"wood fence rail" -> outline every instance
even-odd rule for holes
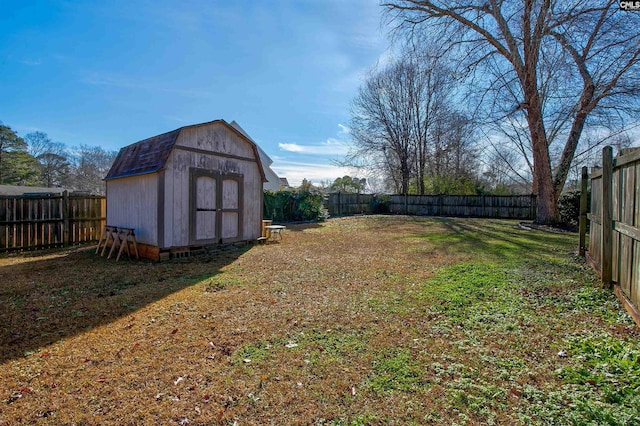
[[[325,202],[325,206],[328,210],[330,215],[368,214],[380,212],[428,216],[474,217],[489,218],[524,219],[534,219],[536,212],[536,195],[510,196],[470,195],[387,195],[363,194],[330,193]]]
[[[100,233],[106,222],[106,198],[102,196],[75,195],[65,191],[61,194],[45,194],[14,196],[0,196],[0,252],[39,249],[68,246],[87,242],[98,241]]]
[[[590,262],[600,275],[603,287],[613,288],[626,309],[640,326],[640,148],[623,149],[614,159],[612,147],[607,146],[602,150],[602,168],[593,168],[589,177],[585,166],[583,170],[582,197],[585,201],[581,203],[581,219],[580,252],[585,253]],[[589,209],[586,208],[587,179],[591,181],[591,204]],[[586,219],[590,220],[589,247],[585,250]]]

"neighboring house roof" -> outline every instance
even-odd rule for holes
[[[280,178],[279,179],[279,183],[281,187],[286,188],[290,188],[289,182],[288,181],[286,177],[282,177]]]
[[[268,190],[277,191],[281,188],[280,178],[270,166],[274,162],[266,153],[244,130],[237,122],[233,121],[229,124],[235,128],[252,141],[256,146],[259,154],[263,169],[266,180],[264,183],[264,189]]]
[[[263,189],[267,190],[276,191],[280,190],[279,178],[275,172],[269,167],[265,165],[265,176],[267,180],[263,185]]]
[[[0,195],[11,196],[15,196],[29,194],[59,194],[65,191],[65,188],[53,188],[43,187],[27,186],[5,185],[0,185]]]
[[[280,183],[279,185],[280,178],[270,166],[272,164],[272,160],[268,156],[259,146],[258,148],[263,167],[266,180],[268,181],[264,183],[264,189],[275,191],[278,191],[280,188]]]
[[[254,141],[243,131],[220,119],[209,122],[182,127],[173,131],[152,137],[121,148],[112,166],[104,180],[119,178],[152,173],[163,170],[171,152],[180,133],[184,129],[198,127],[218,123],[227,127],[232,131],[250,143],[254,151],[255,158],[260,164],[261,177],[265,182],[265,177],[259,154],[259,149]]]

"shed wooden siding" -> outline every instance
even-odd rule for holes
[[[259,164],[255,159],[255,152],[250,143],[231,132],[223,124],[215,124],[208,126],[200,126],[181,130],[173,151],[169,157],[165,166],[164,183],[165,187],[164,210],[164,231],[165,239],[161,248],[177,247],[190,245],[190,169],[214,170],[223,173],[243,175],[243,212],[241,240],[252,240],[261,236],[262,200],[262,177]]]
[[[158,242],[157,218],[158,186],[158,173],[149,174],[111,180],[107,181],[107,209],[108,225],[120,227],[134,228],[137,242],[156,246]]]
[[[245,140],[230,130],[228,126],[220,123],[213,123],[209,125],[189,127],[181,130],[175,146],[182,146],[204,151],[238,157],[254,161],[256,154],[253,147]]]

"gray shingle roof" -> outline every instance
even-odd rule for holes
[[[164,166],[167,160],[175,142],[181,130],[179,129],[173,131],[146,139],[122,148],[119,152],[114,162],[105,179],[106,180],[149,173],[155,172],[161,170]]]
[[[234,132],[250,142],[253,147],[256,160],[258,162],[263,181],[265,179],[264,174],[258,153],[258,146],[245,133],[240,131],[223,120],[216,120],[211,122],[187,126],[182,127],[173,131],[149,138],[121,148],[112,166],[104,180],[114,179],[157,172],[163,169],[178,137],[182,129],[217,123],[223,124]]]

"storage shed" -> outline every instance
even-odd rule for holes
[[[256,145],[239,126],[234,127],[222,119],[210,122],[183,127],[167,133],[152,137],[122,148],[105,178],[107,197],[107,225],[134,229],[140,255],[158,261],[162,252],[182,253],[194,248],[226,243],[255,240],[261,236],[264,173]]]

